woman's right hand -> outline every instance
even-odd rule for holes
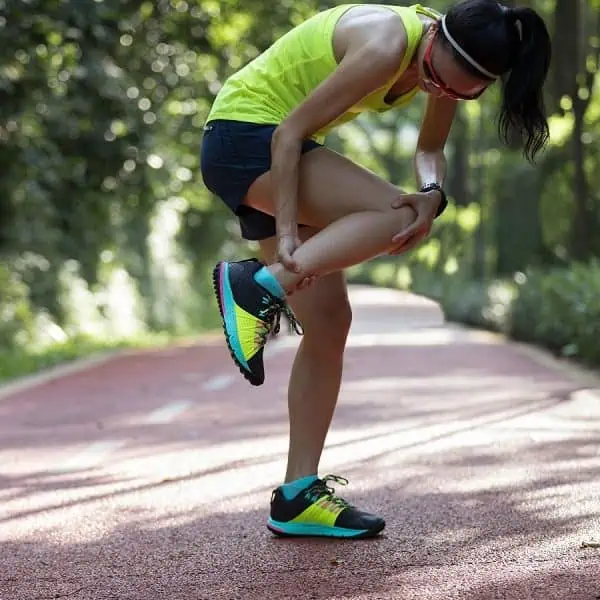
[[[300,273],[300,267],[294,259],[293,255],[296,250],[302,243],[302,241],[297,234],[284,234],[279,236],[278,240],[277,255],[276,259],[287,269],[295,273]],[[308,275],[300,280],[293,289],[288,292],[291,294],[309,288],[315,283],[317,277],[313,275]]]
[[[293,255],[296,250],[302,243],[302,242],[297,234],[287,233],[278,235],[277,259],[286,269],[295,273],[300,273],[300,267],[293,258]]]

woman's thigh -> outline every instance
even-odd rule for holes
[[[399,188],[384,180],[371,171],[327,148],[318,148],[301,156],[299,163],[298,221],[313,227],[322,228],[347,215],[363,211],[373,211],[392,212],[391,204],[402,192]],[[245,204],[271,215],[275,214],[270,172],[266,172],[251,185],[244,200]]]

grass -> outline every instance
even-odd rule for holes
[[[85,337],[75,337],[63,343],[58,343],[47,347],[41,350],[29,350],[25,348],[0,349],[0,382],[7,382],[24,376],[33,374],[58,365],[68,363],[81,358],[89,358],[109,352],[127,349],[143,349],[164,347],[177,338],[166,334],[151,334],[130,339],[112,340],[102,340]]]

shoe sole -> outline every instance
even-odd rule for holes
[[[240,372],[247,381],[254,386],[259,386],[264,383],[264,379],[258,379],[251,373],[244,366],[238,359],[232,346],[225,319],[225,310],[223,305],[221,279],[221,268],[222,262],[218,262],[213,271],[213,286],[221,317],[222,327],[225,337],[226,342],[230,355]]]
[[[277,523],[269,519],[267,523],[267,528],[274,534],[279,537],[325,537],[341,539],[363,539],[372,538],[378,535],[385,527],[385,522],[379,527],[373,529],[363,530],[350,530],[342,528],[330,527],[325,527],[317,525],[303,524],[293,524]]]

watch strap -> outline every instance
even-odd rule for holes
[[[432,182],[433,183],[428,183],[422,186],[419,191],[422,193],[425,193],[431,191],[439,191],[441,195],[441,200],[437,212],[435,216],[438,217],[443,213],[446,208],[448,204],[447,197],[442,187],[438,183]]]

